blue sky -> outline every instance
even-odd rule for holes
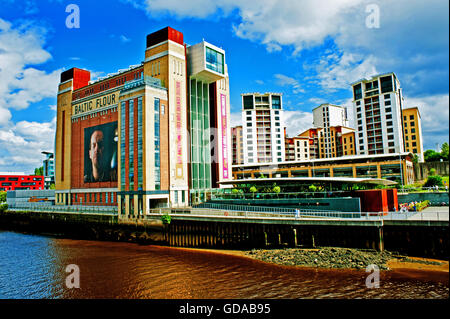
[[[394,71],[400,80],[405,98],[406,106],[418,106],[421,112],[425,149],[434,149],[436,145],[448,141],[449,80],[449,1],[375,1],[353,0],[262,0],[255,2],[232,0],[209,1],[205,0],[121,0],[99,1],[73,0],[0,0],[0,171],[21,171],[29,173],[42,164],[42,150],[52,150],[54,146],[56,91],[61,71],[74,67],[89,69],[95,78],[141,62],[144,57],[146,35],[168,25],[182,32],[186,43],[192,45],[205,40],[224,49],[229,72],[232,124],[240,124],[240,94],[246,92],[282,92],[288,136],[292,136],[312,126],[312,109],[322,103],[334,103],[351,108],[351,96],[350,83],[364,77]],[[80,7],[80,29],[66,28],[66,8],[72,2]],[[374,11],[369,10],[374,4],[379,12],[379,27],[369,28],[366,21]]]

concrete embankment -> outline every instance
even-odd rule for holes
[[[97,240],[131,242],[146,244],[165,244],[165,237],[164,226],[161,221],[156,220],[142,221],[118,224],[116,216],[100,214],[58,213],[34,212],[5,212],[0,214],[0,230],[10,230],[28,233],[43,234],[50,234],[54,236],[77,239]]]

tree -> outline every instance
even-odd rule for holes
[[[309,186],[309,191],[311,192],[315,192],[317,189],[317,187],[313,184]]]
[[[424,187],[430,187],[437,186],[441,187],[443,186],[442,177],[438,175],[431,175],[433,176],[428,176],[428,178],[425,184],[424,183]]]
[[[441,152],[440,154],[442,159],[445,160],[449,160],[449,144],[446,142],[442,144],[441,148]]]
[[[252,186],[249,191],[252,193],[253,193],[253,198],[254,196],[254,195],[257,191],[257,188],[254,186]]]
[[[441,158],[441,153],[439,153],[433,150],[428,150],[424,152],[424,158],[425,162],[430,162],[439,161]]]
[[[34,175],[39,176],[43,176],[44,174],[43,170],[43,166],[42,166],[38,168],[35,168],[34,173]]]
[[[281,189],[279,186],[274,186],[272,190],[273,192],[277,194],[277,198],[279,193],[280,193]]]
[[[0,191],[0,203],[6,202],[6,193],[7,195],[6,191]]]

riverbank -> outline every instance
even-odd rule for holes
[[[426,258],[412,257],[400,255],[387,251],[380,252],[373,250],[331,247],[323,247],[315,249],[290,248],[278,249],[227,250],[186,248],[172,248],[178,249],[209,252],[239,256],[270,263],[287,266],[292,266],[327,269],[361,269],[365,270],[368,265],[372,264],[377,265],[381,271],[398,270],[433,271],[449,273],[449,261]]]

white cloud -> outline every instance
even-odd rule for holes
[[[242,113],[240,112],[231,112],[230,115],[230,121],[231,127],[240,126],[242,125]]]
[[[126,43],[131,41],[132,40],[128,38],[124,35],[120,35],[119,38],[122,43]]]
[[[283,113],[284,124],[286,128],[286,132],[289,137],[295,136],[312,127],[313,120],[313,116],[311,112],[295,111],[286,111],[286,109]]]
[[[350,88],[350,84],[362,78],[368,78],[379,73],[375,67],[376,59],[372,56],[365,57],[355,54],[347,53],[343,53],[340,57],[333,53],[321,59],[316,68],[317,76],[319,83],[323,89],[332,92],[338,89],[346,89]]]
[[[47,62],[52,58],[50,53],[44,49],[46,30],[29,21],[19,25],[15,25],[0,18],[0,156],[2,160],[0,164],[0,171],[22,171],[33,173],[34,168],[42,165],[41,151],[52,151],[55,137],[56,118],[50,122],[22,121],[15,123],[10,109],[20,110],[26,109],[32,104],[49,97],[56,97],[61,69],[48,72],[39,69],[34,66]],[[49,109],[54,110],[54,105]]]
[[[29,23],[13,28],[11,23],[4,20],[0,19],[0,109],[25,109],[32,103],[40,101],[47,97],[55,97],[57,92],[57,86],[61,70],[56,70],[52,72],[48,73],[30,66],[30,65],[41,64],[51,59],[50,53],[43,49],[44,39],[47,30]],[[4,125],[6,121],[10,119],[10,115],[0,116],[0,124]]]
[[[41,123],[37,122],[21,121],[14,125],[7,127],[0,128],[0,141],[1,157],[4,163],[0,163],[0,171],[24,171],[29,173],[33,173],[33,169],[42,165],[43,156],[41,156],[41,151],[52,151],[54,148],[54,144],[56,124],[56,117],[50,122]]]
[[[276,83],[281,86],[291,86],[294,94],[303,93],[305,92],[303,88],[301,86],[298,80],[295,79],[291,77],[281,74],[275,74],[274,76],[276,79]]]
[[[409,98],[410,97],[405,96],[405,108],[418,106],[421,117],[423,139],[425,149],[434,149],[436,142],[443,143],[449,140],[449,94],[430,95],[430,96]]]

